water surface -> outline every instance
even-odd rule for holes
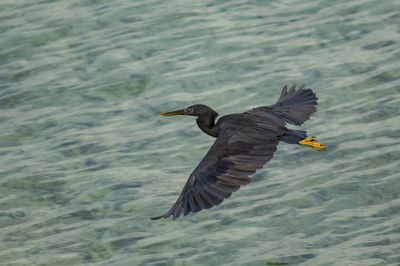
[[[400,177],[399,173],[400,139],[400,3],[396,0],[315,1],[295,0],[265,1],[139,1],[117,0],[113,1],[67,0],[51,1],[2,0],[0,10],[0,260],[2,265],[400,265]],[[218,207],[176,220],[149,221],[150,217],[164,213],[175,200],[191,171],[206,152],[214,140],[199,131],[190,117],[160,117],[158,113],[198,103],[210,105],[221,114],[244,111],[254,106],[274,104],[283,84],[304,84],[314,89],[320,99],[318,112],[302,127],[328,145],[328,150],[322,153],[294,145],[280,144],[273,160],[254,176],[252,183],[240,190]]]

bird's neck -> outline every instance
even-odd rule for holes
[[[207,116],[201,116],[196,119],[197,124],[200,129],[205,133],[213,137],[217,137],[219,132],[219,130],[217,126],[215,124],[215,119],[217,115],[216,113],[215,115]]]

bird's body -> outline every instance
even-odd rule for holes
[[[306,121],[312,113],[316,111],[317,98],[311,89],[305,89],[301,88],[296,91],[294,86],[288,91],[286,85],[277,103],[271,106],[258,107],[243,113],[226,115],[222,117],[215,124],[215,120],[218,115],[214,110],[207,106],[199,104],[184,109],[161,114],[165,116],[180,115],[197,116],[197,125],[205,133],[217,139],[197,167],[193,171],[176,202],[168,212],[152,219],[166,218],[172,215],[175,220],[182,214],[186,215],[191,212],[195,212],[218,205],[241,187],[251,182],[250,176],[257,170],[262,168],[273,156],[280,140],[287,143],[304,145],[320,150],[325,149],[325,145],[316,142],[314,137],[307,137],[305,131],[288,129],[284,123],[299,125]]]

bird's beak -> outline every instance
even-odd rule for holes
[[[181,115],[185,115],[186,113],[184,109],[180,110],[179,110],[163,113],[159,114],[161,115],[164,116],[170,116]]]

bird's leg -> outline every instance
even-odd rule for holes
[[[326,149],[326,145],[321,143],[317,142],[315,137],[308,137],[298,142],[298,144],[310,147],[315,149],[319,151],[322,151]]]

